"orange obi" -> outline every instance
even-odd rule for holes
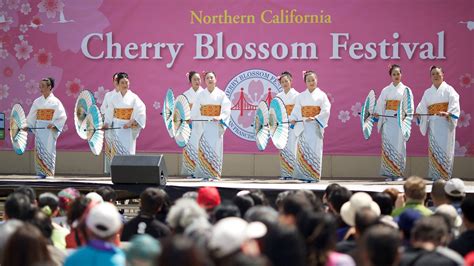
[[[291,115],[292,111],[294,107],[294,104],[290,105],[285,105],[285,108],[288,115]]]
[[[448,111],[448,107],[449,103],[447,102],[442,102],[444,103],[439,103],[433,104],[429,106],[428,107],[428,113],[431,115],[437,114],[439,112],[446,112]]]
[[[53,109],[38,109],[37,112],[36,119],[39,120],[45,120],[49,121],[53,119],[53,117],[55,110]]]
[[[386,100],[386,103],[385,110],[390,110],[397,111],[399,106],[400,101],[398,100]]]
[[[219,105],[201,105],[200,111],[202,116],[219,116],[221,112],[221,106]]]
[[[317,116],[320,112],[321,110],[320,106],[302,106],[301,110],[302,116],[306,118],[309,117],[313,117]]]
[[[120,119],[123,120],[130,120],[133,112],[133,108],[115,108],[114,111],[114,118]]]

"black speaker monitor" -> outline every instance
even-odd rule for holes
[[[161,186],[165,186],[167,181],[168,173],[163,155],[116,155],[111,162],[111,172],[112,182],[115,184],[153,184]]]

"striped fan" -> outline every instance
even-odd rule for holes
[[[261,101],[258,106],[255,116],[254,127],[257,147],[260,151],[266,150],[265,149],[269,141],[270,134],[269,123],[269,109],[267,104],[265,101]]]
[[[27,131],[21,129],[27,126],[25,112],[20,104],[15,104],[12,109],[10,116],[10,137],[13,148],[16,154],[21,155],[23,154],[26,148],[27,144]]]
[[[82,139],[86,140],[87,138],[87,133],[88,132],[84,131],[84,127],[80,128],[86,118],[87,114],[89,113],[89,109],[91,106],[96,104],[96,102],[94,96],[92,92],[88,90],[82,90],[77,99],[75,104],[74,115],[75,128],[77,133],[80,137]]]
[[[166,129],[171,138],[175,137],[174,136],[173,128],[172,115],[174,108],[174,104],[175,100],[173,92],[174,91],[170,88],[167,92],[163,103],[163,107],[162,114]]]
[[[276,97],[270,102],[269,116],[268,120],[270,134],[272,141],[276,148],[280,149],[284,149],[288,141],[289,129],[288,117],[284,103],[280,98]]]
[[[191,133],[191,128],[187,122],[190,120],[191,111],[188,99],[183,95],[179,95],[175,101],[174,108],[172,116],[173,117],[172,121],[173,127],[172,125],[175,140],[179,147],[185,147],[190,139]]]
[[[86,117],[84,121],[85,127],[85,131],[90,149],[94,155],[100,155],[103,145],[104,139],[103,122],[101,114],[99,109],[96,105],[92,105],[89,109],[89,112]]]
[[[411,114],[415,113],[414,107],[412,104],[412,100],[413,96],[411,92],[408,88],[405,88],[403,96],[403,99],[400,101],[399,106],[397,113],[397,117],[399,126],[401,129],[403,136],[408,140],[410,136],[411,132],[411,123],[413,119],[413,117]],[[409,114],[411,115],[406,115]]]
[[[362,131],[365,139],[367,140],[371,137],[374,122],[373,119],[373,113],[375,112],[376,102],[375,91],[371,90],[365,100],[363,105],[362,106],[361,115],[360,113]]]

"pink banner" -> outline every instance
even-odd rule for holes
[[[228,94],[233,104],[231,128],[225,134],[225,153],[257,153],[251,127],[256,105],[281,90],[274,76],[284,71],[292,71],[294,78],[293,86],[299,91],[306,89],[301,74],[303,70],[315,70],[319,78],[319,87],[327,93],[332,103],[331,115],[325,137],[324,153],[339,155],[380,155],[380,135],[375,132],[369,141],[364,141],[358,114],[361,104],[371,88],[378,94],[390,81],[387,65],[395,63],[402,66],[403,82],[412,89],[416,105],[427,87],[431,86],[429,67],[434,64],[444,67],[446,81],[455,88],[460,95],[462,110],[456,133],[456,156],[474,156],[474,132],[470,123],[473,112],[474,70],[473,65],[474,5],[471,0],[334,1],[154,1],[48,0],[34,1],[16,0],[0,1],[0,112],[5,112],[8,118],[13,103],[21,103],[27,113],[33,100],[39,96],[38,81],[47,75],[56,78],[57,84],[54,93],[63,103],[68,113],[67,127],[58,141],[58,150],[88,150],[87,143],[79,138],[74,129],[73,109],[76,98],[81,89],[91,89],[100,104],[106,91],[112,89],[112,74],[122,71],[129,72],[132,90],[140,96],[147,106],[147,127],[139,137],[137,150],[149,152],[178,152],[178,147],[165,131],[160,113],[165,91],[172,87],[176,96],[190,88],[185,73],[191,71],[215,70],[218,86]],[[408,155],[427,156],[427,138],[420,135],[417,125],[413,125],[412,137],[407,145]],[[0,144],[3,149],[10,149],[9,139]],[[271,143],[265,152],[276,152]]]

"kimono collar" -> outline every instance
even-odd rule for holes
[[[191,90],[197,93],[198,92],[202,90],[203,89],[200,85],[200,88],[199,86],[197,90],[193,90],[195,89],[192,87],[190,87]]]
[[[294,88],[290,88],[286,94],[283,90],[283,92],[285,93],[285,95],[287,95],[292,92],[293,89],[294,91]]]
[[[437,89],[434,84],[432,86],[434,89],[438,91],[446,86],[447,84],[444,80]]]
[[[45,100],[46,100],[54,98],[54,94],[52,92],[48,95],[49,96],[45,98],[43,94],[41,97]]]
[[[307,91],[311,94],[316,93],[319,89],[319,87],[316,87],[312,92],[308,89],[310,88],[307,88]]]

